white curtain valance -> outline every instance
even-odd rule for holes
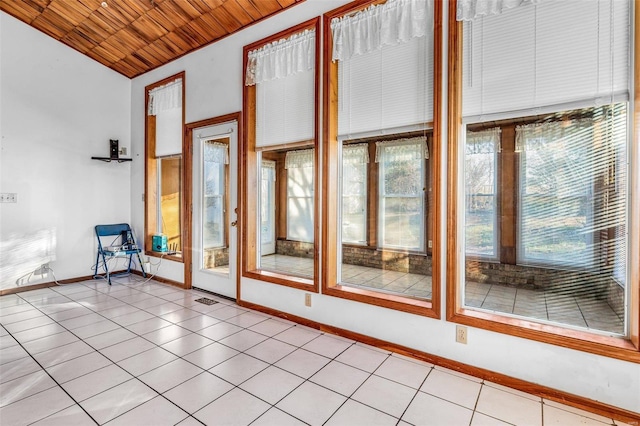
[[[501,152],[501,128],[497,127],[475,132],[467,132],[466,137],[466,145],[465,150],[466,154],[477,154],[486,153]]]
[[[591,138],[591,133],[594,121],[591,119],[581,119],[567,122],[563,121],[559,121],[544,123],[538,123],[516,126],[516,140],[515,151],[520,152],[547,149],[551,146],[551,142],[558,142],[557,147],[565,147],[565,144],[578,143],[585,138]]]
[[[269,160],[267,161],[261,161],[261,168],[262,180],[271,181],[276,182],[276,162]]]
[[[407,42],[414,37],[423,37],[433,27],[433,11],[432,0],[389,0],[385,3],[371,6],[354,14],[333,19],[331,25],[333,40],[333,47],[332,60],[344,61],[356,55],[360,55],[381,49],[384,45],[395,45]]]
[[[367,142],[362,144],[357,144],[347,145],[343,146],[342,153],[342,160],[343,164],[368,164],[370,160],[369,155],[369,150]]]
[[[276,162],[274,161],[262,161],[261,163],[261,167],[264,169],[271,169],[275,170],[276,166]]]
[[[245,86],[250,86],[271,80],[283,78],[297,73],[314,69],[315,65],[315,42],[316,36],[315,29],[308,29],[284,39],[270,43],[258,49],[249,52],[245,81]]]
[[[213,162],[223,164],[229,164],[229,148],[227,144],[218,142],[212,142],[208,141],[205,143],[204,154],[204,161],[209,162]]]
[[[285,159],[285,169],[294,168],[300,168],[313,167],[315,160],[315,149],[304,149],[306,150],[287,151]]]
[[[182,108],[182,79],[178,79],[163,86],[159,86],[149,91],[148,111],[148,115],[156,115],[160,112],[178,108]]]
[[[483,16],[497,15],[509,9],[530,4],[538,4],[543,0],[457,0],[456,21],[472,21]]]
[[[421,137],[407,138],[390,141],[376,142],[376,155],[375,162],[378,163],[386,161],[407,161],[424,158],[425,159],[429,159],[429,155],[428,146],[426,142],[426,137],[420,136]]]

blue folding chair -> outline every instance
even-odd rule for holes
[[[121,224],[95,225],[95,231],[98,242],[98,248],[96,262],[94,269],[94,279],[102,278],[106,276],[109,285],[111,285],[111,277],[124,274],[130,274],[132,267],[134,253],[137,257],[139,264],[142,265],[140,254],[141,250],[136,243],[133,233],[129,224],[123,223]],[[129,256],[127,271],[114,274],[109,271],[108,267],[107,258],[121,257],[124,256]],[[103,246],[101,238],[111,236],[116,237],[109,246]],[[101,260],[106,275],[98,275],[98,270]],[[144,270],[141,266],[143,276],[146,277]],[[113,244],[118,240],[119,244]]]

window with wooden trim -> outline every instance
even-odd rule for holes
[[[181,260],[183,233],[183,204],[182,200],[183,188],[183,166],[182,155],[184,112],[184,72],[145,87],[145,105],[146,109],[145,130],[146,139],[145,186],[145,241],[146,253],[150,255],[162,255],[168,251],[172,253],[169,257]],[[164,235],[167,239],[167,247],[153,247],[153,235]]]
[[[448,317],[455,321],[626,359],[639,359],[637,350],[638,328],[638,307],[627,302],[638,298],[638,265],[629,262],[633,239],[639,237],[632,207],[639,205],[628,189],[638,182],[638,165],[633,156],[630,105],[636,95],[632,89],[632,44],[631,5],[628,1],[600,0],[583,3],[556,1],[524,4],[496,15],[470,18],[462,23],[450,22],[451,70],[461,70],[450,75],[450,131],[451,137],[449,179],[454,189],[449,198],[450,227],[448,276],[449,296]]]
[[[409,0],[389,0],[385,2],[361,2],[344,6],[325,14],[325,127],[323,199],[325,216],[323,241],[326,255],[323,285],[324,293],[430,316],[438,316],[438,290],[431,285],[438,271],[436,256],[438,235],[436,211],[429,209],[440,190],[432,185],[432,175],[439,166],[437,141],[439,119],[438,102],[440,35],[436,29],[441,18],[439,2],[417,2]]]
[[[317,32],[320,19],[314,19],[245,47],[245,133],[246,213],[245,228],[249,251],[245,257],[243,272],[245,276],[300,288],[316,288],[317,252],[316,232],[317,204],[317,120],[316,116],[318,45]]]

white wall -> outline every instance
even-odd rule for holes
[[[120,75],[5,13],[0,13],[0,135],[0,193],[17,193],[17,204],[0,203],[0,288],[14,287],[17,278],[32,271],[48,259],[57,279],[91,275],[90,267],[95,262],[96,246],[93,228],[96,224],[130,222],[131,212],[130,163],[107,163],[90,160],[91,156],[109,156],[109,139],[118,139],[121,146],[130,147],[130,80]],[[30,283],[51,281],[51,276],[33,276]]]
[[[258,304],[437,355],[630,410],[640,412],[640,365],[554,346],[478,329],[469,329],[467,346],[455,343],[455,325],[444,320],[436,320],[369,305],[321,295],[313,295],[313,308],[304,307],[304,292],[295,289],[243,278],[241,299]],[[272,18],[133,80],[132,93],[132,135],[134,155],[142,157],[144,150],[144,86],[181,71],[186,71],[186,121],[190,122],[242,110],[242,47],[246,45],[330,10],[347,2],[342,0],[306,0],[308,1]],[[140,235],[142,231],[144,208],[141,198],[144,184],[144,170],[141,162],[137,160],[132,171],[132,219]],[[160,273],[163,277],[181,280],[183,264],[167,262]],[[446,94],[446,80],[442,87]],[[446,112],[446,105],[440,107]],[[444,281],[439,284],[444,288]]]

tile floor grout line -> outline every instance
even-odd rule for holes
[[[139,377],[132,374],[112,360],[103,354],[97,349],[83,339],[79,337],[70,330],[66,329],[70,332],[81,341],[82,341],[94,350],[94,351],[99,353],[110,361],[112,364],[97,369],[83,375],[75,378],[69,381],[69,382],[75,380],[80,377],[82,377],[95,372],[111,366],[112,365],[116,366],[126,373],[130,375],[131,379],[126,380],[111,387],[103,390],[100,392],[82,401],[84,401],[93,398],[103,393],[123,384],[135,379],[150,389],[157,394],[156,396],[160,396],[178,408],[186,413],[190,418],[191,414],[167,398],[161,393],[152,388],[152,387],[139,378]],[[99,424],[82,406],[79,401],[77,401],[67,392],[65,388],[52,377],[47,370],[43,368],[33,356],[32,357],[34,360],[51,378],[78,406],[80,406],[85,413],[90,416],[93,421],[97,424]],[[155,398],[154,397],[149,400],[132,408],[107,421],[111,421],[116,418],[138,407]],[[24,348],[23,349],[31,356],[31,353]],[[131,332],[138,337],[143,337],[135,333]],[[156,347],[161,347],[153,342],[152,342]],[[125,329],[126,328],[117,324],[121,328]],[[126,341],[133,339],[133,338],[125,340]],[[105,333],[101,333],[97,335],[104,334]],[[119,342],[115,344],[122,343],[123,342]],[[182,359],[179,356],[178,359]],[[185,382],[191,379],[185,380]],[[207,370],[202,369],[206,372]],[[94,337],[93,335],[89,337]],[[172,353],[169,350],[168,352]],[[169,364],[167,363],[162,365]],[[148,350],[152,350],[152,348]],[[161,348],[165,350],[167,349]],[[65,407],[65,409],[69,407]],[[20,344],[20,342],[17,343]],[[61,345],[64,346],[66,345]],[[109,345],[112,346],[114,345]]]
[[[39,363],[27,349],[22,346],[22,343],[16,340],[16,341],[22,348],[40,368],[44,373],[48,375],[55,384],[77,405],[97,424],[99,424],[80,404],[76,399],[71,396],[67,390],[63,388],[59,382]],[[72,404],[56,412],[44,417],[34,421],[33,423],[44,419],[60,412],[72,406]],[[8,406],[14,403],[27,398],[33,395],[29,395],[28,397],[22,398],[11,403],[6,406]],[[36,395],[41,392],[34,394],[34,395]],[[49,390],[47,389],[42,392]]]
[[[118,296],[114,296],[106,292],[104,293],[96,288],[92,288],[84,284],[80,284],[87,288],[87,289],[96,293],[96,295],[103,295],[109,298],[108,300],[113,300],[121,302],[123,305],[130,305],[137,310],[129,313],[132,314],[140,312],[144,312],[152,316],[148,319],[160,319],[168,322],[172,325],[176,325],[182,329],[188,332],[185,336],[181,336],[163,343],[161,345],[147,339],[145,339],[143,335],[137,333],[118,323],[112,320],[114,319],[127,314],[122,314],[117,317],[109,318],[105,317],[98,311],[87,308],[91,312],[114,323],[117,327],[116,329],[88,337],[88,339],[113,331],[120,330],[125,330],[131,333],[133,337],[104,347],[98,350],[93,345],[86,342],[84,338],[79,338],[77,334],[64,326],[61,327],[65,329],[73,336],[95,351],[90,353],[98,353],[110,361],[111,365],[118,365],[119,368],[133,377],[116,386],[129,382],[135,379],[146,387],[150,389],[153,396],[148,400],[131,408],[115,417],[108,420],[110,421],[120,417],[138,408],[159,396],[160,396],[166,401],[177,407],[183,412],[187,414],[187,417],[180,421],[185,421],[190,418],[199,423],[204,423],[194,416],[195,413],[200,411],[237,388],[238,390],[246,393],[257,400],[262,401],[269,407],[249,423],[252,424],[256,422],[270,410],[276,410],[302,422],[305,423],[304,421],[276,406],[278,404],[283,400],[288,397],[307,382],[325,389],[328,391],[346,398],[329,416],[324,422],[325,423],[329,422],[348,401],[353,401],[353,403],[361,404],[371,409],[389,416],[397,420],[395,425],[399,425],[402,421],[409,423],[405,420],[402,420],[402,416],[406,415],[407,411],[421,391],[422,392],[438,399],[463,408],[469,409],[469,408],[444,398],[424,392],[420,390],[435,369],[433,365],[430,366],[427,374],[417,389],[410,386],[408,387],[414,391],[411,399],[398,419],[382,409],[361,402],[352,398],[364,385],[373,376],[385,380],[389,380],[394,383],[404,386],[407,386],[403,383],[375,374],[380,371],[381,366],[393,356],[394,352],[383,352],[386,356],[377,366],[372,372],[367,371],[338,360],[337,358],[360,342],[356,342],[349,340],[344,341],[348,343],[345,348],[340,351],[331,358],[326,356],[309,350],[303,347],[320,338],[322,336],[332,337],[332,335],[321,332],[317,330],[313,330],[313,332],[318,334],[310,340],[300,344],[298,343],[293,344],[284,340],[280,340],[276,337],[299,325],[294,323],[287,328],[271,336],[263,334],[257,331],[252,330],[251,328],[271,319],[275,321],[278,319],[267,315],[257,323],[253,323],[247,326],[236,324],[228,321],[239,317],[248,313],[256,313],[252,310],[244,310],[244,312],[237,313],[224,319],[215,318],[203,312],[195,311],[198,315],[191,318],[202,317],[202,316],[212,318],[218,321],[216,324],[212,324],[212,326],[218,324],[227,324],[239,327],[237,331],[227,336],[222,337],[220,340],[212,339],[198,333],[200,331],[209,327],[205,327],[199,330],[194,331],[179,325],[180,322],[188,321],[189,319],[177,322],[170,321],[156,314],[149,312],[142,308],[133,305],[118,298]],[[159,348],[170,353],[177,358],[174,360],[180,359],[197,367],[199,372],[195,376],[183,381],[162,393],[158,392],[139,378],[140,377],[148,372],[137,375],[133,375],[110,358],[104,355],[101,351],[116,345],[130,341],[137,337],[141,337],[152,344],[151,348],[133,355],[124,358],[118,362],[125,360],[138,355],[144,354],[145,352]],[[230,383],[231,387],[228,391],[220,395],[215,399],[209,402],[192,414],[191,414],[177,404],[167,398],[164,394],[177,387],[205,372],[210,374],[226,383]],[[264,339],[240,351],[233,356],[222,361],[208,369],[205,369],[185,359],[185,358],[193,353],[217,343],[222,346],[236,350],[238,350],[229,345],[219,342],[245,330],[247,330],[260,335]],[[256,377],[270,367],[286,372],[303,380],[295,387],[273,404],[246,390],[241,387],[242,385]],[[313,377],[324,369],[334,361],[347,366],[367,373],[366,377],[355,389],[350,395],[346,396],[341,394],[341,393],[312,381],[312,377]],[[209,371],[219,365],[224,363],[240,354],[240,353],[265,363],[265,367],[256,373],[245,379],[237,385],[231,383]],[[312,374],[308,378],[302,377],[288,371],[283,368],[275,365],[290,355],[299,350],[303,350],[328,361],[325,365]],[[281,343],[284,345],[292,345],[293,349],[292,351],[272,361],[266,361],[257,356],[252,355],[247,352],[259,345],[269,341]],[[212,341],[206,345],[181,355],[177,355],[161,346],[180,339],[194,334]],[[15,344],[21,348],[26,354],[34,360],[40,369],[39,371],[44,371],[53,381],[60,388],[68,395],[75,404],[80,406],[80,407],[93,421],[97,423],[95,419],[63,388],[61,384],[50,375],[47,369],[43,368],[42,364],[35,359],[35,355],[51,350],[63,348],[75,342],[68,343],[33,354],[29,351],[27,351],[23,344],[15,339],[12,334],[7,330],[4,325],[0,324],[2,330],[5,330],[7,336],[14,340]],[[32,304],[29,300],[18,297],[32,308],[34,308],[40,312],[49,319],[53,320],[53,324],[60,325],[59,321],[52,318],[51,315],[54,315],[60,312],[64,312],[67,310],[59,311],[52,311],[48,313],[39,310],[40,308],[44,308],[48,310],[46,304],[39,305],[41,301],[47,298],[46,291],[41,298],[29,298],[39,304],[38,306]],[[171,303],[180,306],[179,310],[188,309],[186,310],[191,310],[189,306],[185,306],[186,298],[181,299],[177,298],[170,300],[163,298],[166,297],[175,298],[177,295],[171,292],[166,292],[161,296],[150,295],[150,297],[156,297],[165,301],[161,303]],[[484,381],[480,381],[480,390],[478,393],[474,406],[471,410],[472,412],[470,420],[470,425],[477,413],[484,415],[487,415],[477,410],[479,401],[483,390],[487,388],[488,385]],[[116,291],[122,297],[126,297],[128,296],[126,288],[138,292],[149,294],[144,291],[135,288],[135,282],[130,285],[117,284],[123,286],[122,291]],[[544,401],[540,398],[538,398],[542,417],[541,416],[541,421],[544,426]],[[576,416],[591,418],[586,416],[566,410],[561,407],[557,407],[558,409]],[[36,422],[55,415],[56,414],[73,406],[72,405],[48,415],[42,419],[36,420]],[[10,405],[14,403],[38,394],[47,390],[44,390],[12,402]],[[578,308],[584,319],[584,314],[580,305],[574,297],[574,302]],[[66,298],[74,303],[78,303],[77,301],[70,298],[65,294],[59,293],[59,296]],[[114,386],[86,399],[90,399],[96,396],[103,394],[102,393],[114,388]],[[230,308],[239,309],[232,305],[226,305],[219,308],[221,309]],[[196,295],[183,290],[181,293],[185,295],[190,294],[194,296]],[[74,357],[62,362],[68,362],[76,359],[80,357]],[[611,425],[615,424],[615,420],[609,419],[609,424]],[[53,336],[61,333],[55,333],[48,336],[44,336],[43,338]],[[58,303],[64,303],[61,301],[59,302],[54,302],[50,305],[54,306]],[[44,327],[49,326],[52,324],[44,324],[38,327]],[[516,289],[516,296],[514,296],[514,308],[515,306],[515,301],[518,293]],[[505,421],[492,416],[487,416],[501,421]],[[147,320],[143,320],[132,324],[135,324],[146,321]],[[107,367],[102,367],[93,371],[97,371]],[[163,315],[170,315],[172,312],[169,312]],[[13,343],[11,346],[7,346],[7,348],[14,347]],[[51,366],[48,368],[61,364],[60,363]],[[489,293],[486,294],[485,301],[489,294]],[[305,330],[304,326],[299,329]],[[26,331],[31,329],[20,330],[22,331]],[[547,302],[545,297],[545,307]],[[71,295],[76,292],[67,294]],[[148,289],[146,291],[154,291]],[[104,311],[112,308],[107,308]],[[21,359],[27,358],[26,357],[20,358]],[[74,309],[73,307],[68,309]]]

